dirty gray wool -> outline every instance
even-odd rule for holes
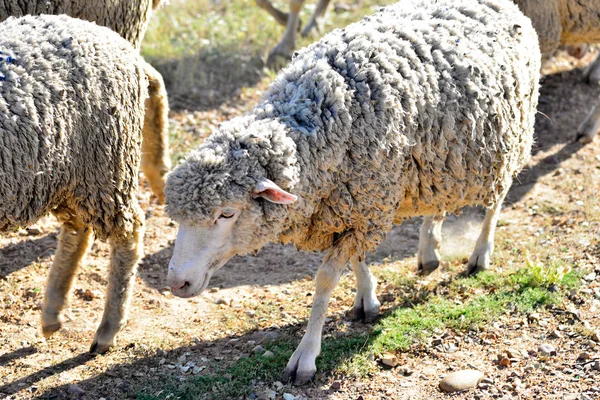
[[[153,9],[157,9],[166,0],[40,0],[0,0],[0,22],[11,16],[19,17],[26,15],[55,14],[66,14],[77,18],[95,22],[99,25],[106,26],[113,29],[139,49]]]
[[[207,221],[221,204],[240,203],[246,208],[239,220],[254,218],[261,220],[260,228],[244,233],[248,252],[259,248],[269,241],[292,242],[301,250],[326,250],[335,245],[360,256],[380,243],[393,224],[411,216],[458,212],[464,205],[494,205],[505,193],[530,154],[537,101],[540,55],[537,36],[530,22],[512,2],[500,0],[404,0],[341,30],[336,30],[300,52],[278,76],[258,105],[248,114],[225,122],[168,177],[165,191],[169,216],[181,222]],[[252,189],[263,176],[301,198],[296,203],[284,206],[251,197]]]
[[[524,14],[530,18],[539,36],[540,48],[543,53],[552,53],[560,44],[573,45],[600,42],[600,0],[514,0]]]
[[[29,16],[21,18],[10,18],[0,24],[0,153],[0,231],[13,230],[30,224],[57,207],[65,208],[80,216],[86,226],[92,226],[101,239],[115,234],[128,235],[138,222],[133,207],[137,207],[138,168],[148,82],[141,65],[142,61],[131,44],[109,29],[84,21],[63,16]]]

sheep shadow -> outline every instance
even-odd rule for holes
[[[57,232],[39,237],[25,240],[0,248],[0,279],[3,279],[14,272],[27,267],[33,263],[38,262],[52,255],[56,249],[57,241]]]
[[[169,97],[170,109],[175,110],[182,110],[199,111],[215,108],[239,96],[244,87],[254,87],[264,75],[264,62],[260,55],[251,53],[236,45],[202,48],[195,54],[189,55],[179,59],[163,59],[155,57],[146,57],[147,61],[159,71],[163,77]]]
[[[283,323],[279,327],[254,330],[206,341],[195,340],[194,344],[186,345],[167,351],[148,350],[136,343],[122,344],[121,348],[136,352],[137,357],[134,362],[116,365],[91,378],[76,383],[81,392],[77,394],[69,390],[69,384],[47,389],[42,393],[36,392],[37,382],[50,375],[70,370],[86,363],[94,357],[88,354],[81,354],[52,366],[44,368],[0,387],[0,395],[12,395],[20,391],[29,389],[34,399],[53,399],[76,398],[83,399],[168,398],[168,391],[178,391],[181,399],[224,398],[201,390],[207,388],[207,381],[215,381],[208,386],[217,391],[230,384],[253,390],[254,386],[279,380],[286,363],[303,335],[307,320],[293,323]],[[349,312],[330,315],[324,327],[324,338],[322,348],[322,356],[317,359],[318,372],[314,382],[303,388],[294,388],[309,398],[328,398],[333,393],[321,386],[331,375],[332,369],[363,351],[381,334],[381,330],[373,329],[374,325],[357,321],[349,322],[351,317]],[[391,316],[396,310],[410,308],[427,302],[431,296],[441,292],[455,279],[462,279],[460,275],[455,275],[429,288],[418,287],[408,282],[399,284],[389,293],[381,298],[383,309],[380,319]],[[207,367],[204,373],[193,375],[188,371],[182,373],[177,367],[173,367],[185,354],[185,359]],[[258,344],[275,352],[275,357],[267,362],[251,350]],[[248,375],[248,366],[261,366],[254,369]],[[385,307],[388,302],[396,302],[391,306]],[[346,329],[349,323],[354,329]],[[198,390],[195,385],[202,386]]]

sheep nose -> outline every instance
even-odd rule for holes
[[[170,283],[170,288],[171,286],[172,291],[180,291],[185,289],[190,286],[190,282],[186,280],[180,280],[182,281],[178,281]]]

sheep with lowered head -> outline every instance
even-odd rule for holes
[[[316,277],[316,292],[307,331],[285,368],[284,378],[302,384],[314,377],[328,301],[347,262],[351,263],[357,277],[355,312],[373,318],[380,308],[375,293],[375,281],[364,262],[365,253],[377,247],[394,223],[421,214],[433,218],[477,203],[487,207],[485,222],[469,264],[469,272],[488,265],[493,248],[494,231],[502,202],[515,175],[530,156],[538,94],[538,78],[541,58],[536,34],[530,22],[509,0],[404,0],[341,30],[337,30],[300,52],[281,73],[252,112],[224,123],[195,151],[168,175],[165,191],[168,214],[180,224],[167,280],[175,296],[194,297],[206,288],[213,273],[234,255],[256,251],[269,242],[293,243],[300,250],[328,251]]]
[[[92,235],[108,240],[112,248],[105,310],[91,347],[92,352],[103,352],[115,344],[115,337],[125,321],[128,301],[135,275],[135,268],[143,250],[142,244],[144,216],[137,202],[138,176],[142,144],[142,133],[148,84],[143,61],[131,44],[110,29],[85,21],[64,16],[43,15],[9,18],[0,24],[0,179],[0,232],[12,231],[33,223],[51,211],[62,223],[57,249],[49,274],[42,310],[42,327],[44,335],[49,336],[61,327],[60,314],[64,307],[79,265],[92,240]]]
[[[64,14],[81,19],[90,21],[110,28],[118,33],[139,49],[151,16],[153,12],[167,1],[161,0],[30,0],[19,1],[12,0],[0,2],[0,22],[10,17],[20,17],[26,15],[55,14]],[[143,133],[143,146],[141,167],[152,191],[160,202],[164,202],[164,193],[165,177],[171,166],[168,149],[168,112],[169,108],[166,90],[162,76],[147,62],[143,66],[148,78],[148,88],[149,94],[146,105],[147,112],[145,118]]]

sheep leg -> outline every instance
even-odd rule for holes
[[[596,104],[579,128],[578,127],[577,140],[581,143],[586,144],[592,142],[595,136],[600,130],[600,104]]]
[[[299,25],[299,14],[302,6],[305,0],[289,0],[290,13],[288,18],[285,32],[281,40],[273,49],[270,53],[267,60],[267,64],[271,66],[275,65],[277,59],[281,57],[287,59],[291,59],[291,55],[295,47],[297,32]]]
[[[288,21],[289,14],[281,11],[275,7],[273,5],[269,0],[255,0],[256,4],[261,8],[265,10],[274,17],[275,20],[281,25],[286,26]]]
[[[505,194],[499,198],[499,199],[496,205],[491,208],[488,208],[485,215],[481,232],[476,243],[474,251],[471,256],[468,263],[467,270],[468,275],[472,275],[482,270],[486,270],[489,266],[491,261],[491,256],[494,249],[494,239],[496,226],[499,218],[502,204]]]
[[[320,0],[308,23],[304,28],[301,33],[302,37],[307,37],[314,28],[320,33],[321,27],[319,22],[321,17],[323,17],[331,0]]]
[[[356,278],[357,287],[357,291],[354,304],[353,312],[356,319],[362,319],[368,322],[372,321],[378,316],[381,305],[376,296],[376,290],[377,282],[375,278],[371,273],[366,263],[360,260],[358,256],[353,256],[350,261]]]
[[[599,85],[600,83],[600,53],[596,58],[594,62],[589,65],[586,69],[584,73],[584,77],[588,82],[589,83],[593,85]]]
[[[109,280],[103,317],[89,352],[101,354],[107,351],[116,344],[115,338],[120,329],[125,325],[130,296],[135,278],[136,268],[143,251],[143,222],[136,224],[131,234],[124,236],[110,238],[111,250],[111,261],[109,273]],[[143,215],[138,207],[137,214],[137,221],[143,221]]]
[[[68,295],[72,286],[76,272],[84,256],[92,241],[93,235],[91,228],[84,226],[82,219],[67,212],[58,212],[57,217],[63,222],[58,239],[58,247],[48,277],[42,309],[42,333],[47,338],[60,329],[62,324],[60,314],[67,303]]]
[[[341,254],[332,257],[330,252],[319,269],[316,278],[316,291],[310,317],[308,323],[306,332],[297,348],[291,357],[283,373],[283,381],[286,382],[293,378],[295,385],[301,385],[310,381],[314,376],[316,372],[316,357],[320,354],[322,330],[329,301],[334,289],[337,285],[341,274],[348,260],[348,256]]]
[[[420,230],[419,245],[417,257],[418,259],[418,273],[424,275],[428,275],[439,267],[440,259],[439,250],[442,238],[441,230],[443,221],[443,217],[426,216],[428,217],[425,217]]]
[[[145,104],[146,108],[143,132],[141,168],[148,181],[150,187],[160,203],[164,203],[164,198],[165,176],[170,169],[171,165],[168,148],[169,135],[168,128],[168,101],[166,89],[161,75],[149,64],[144,61],[144,71],[148,78],[149,82],[149,96]]]

